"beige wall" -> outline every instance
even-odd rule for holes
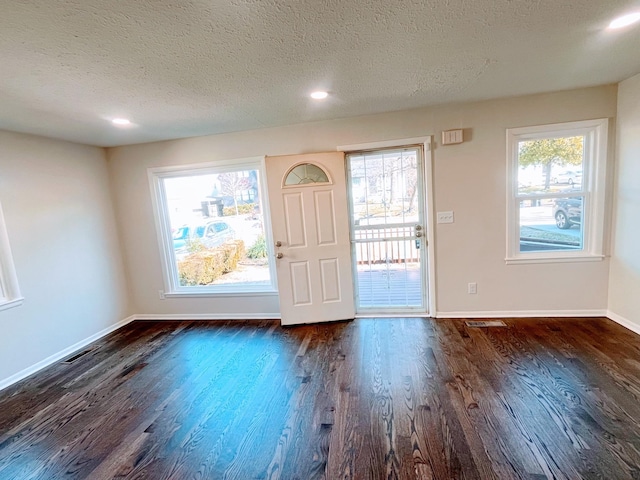
[[[607,309],[609,260],[595,262],[505,266],[505,177],[506,173],[505,128],[606,117],[615,119],[617,86],[601,87],[467,104],[429,108],[315,123],[109,149],[108,156],[135,313],[152,314],[247,313],[277,314],[278,305],[276,297],[185,299],[159,299],[158,293],[163,287],[162,275],[147,175],[148,167],[198,163],[264,155],[291,154],[335,150],[336,146],[435,134],[434,171],[435,210],[454,210],[456,222],[450,225],[436,225],[436,255],[437,307],[439,312],[546,312],[603,311]],[[440,131],[454,128],[468,128],[468,141],[460,145],[443,147],[437,143]],[[478,282],[478,295],[467,295],[467,282]]]
[[[640,242],[640,156],[640,75],[637,75],[619,84],[618,105],[616,184],[614,206],[614,221],[609,289],[609,308],[612,313],[640,333]]]
[[[123,320],[129,314],[121,255],[115,227],[105,154],[102,149],[36,137],[0,131],[0,195],[21,292],[25,299],[23,305],[0,312],[0,382]]]

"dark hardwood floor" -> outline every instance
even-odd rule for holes
[[[350,479],[640,479],[640,337],[606,319],[506,319],[507,328],[467,328],[462,320],[399,319],[365,319],[352,322],[287,328],[270,321],[196,322],[134,322],[94,344],[92,350],[68,364],[60,363],[0,392],[0,479],[242,479],[327,480]]]

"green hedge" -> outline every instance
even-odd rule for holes
[[[247,257],[252,259],[265,258],[267,257],[266,239],[264,235],[260,235],[257,239],[255,243],[248,249],[247,253]]]
[[[217,247],[196,252],[189,255],[178,263],[178,273],[181,286],[209,285],[224,274],[233,271],[237,267],[238,263],[245,255],[245,248],[243,240],[234,240]]]

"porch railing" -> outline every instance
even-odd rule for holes
[[[354,237],[351,242],[354,244],[357,264],[376,264],[409,263],[418,262],[420,253],[417,247],[414,226],[406,225],[360,226],[354,226]]]

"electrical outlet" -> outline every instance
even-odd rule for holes
[[[473,282],[469,283],[468,284],[468,294],[477,294],[477,283]]]
[[[163,290],[158,290],[159,298],[162,300],[166,299],[165,298],[165,294]]]
[[[454,212],[452,211],[445,211],[441,212],[437,212],[437,222],[438,224],[447,223],[454,223]]]

